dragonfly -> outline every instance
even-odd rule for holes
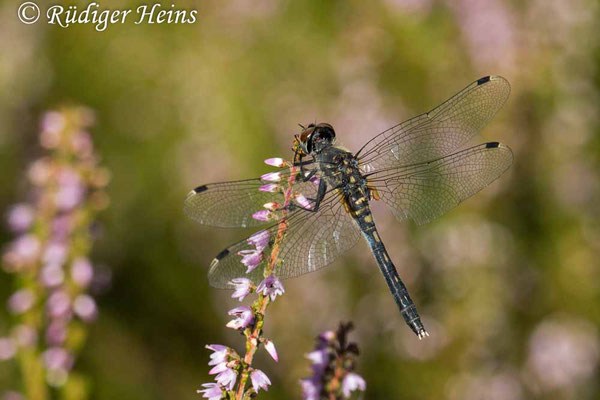
[[[278,245],[276,275],[283,280],[316,271],[328,265],[364,238],[406,323],[420,339],[428,335],[416,307],[396,269],[377,230],[370,206],[372,201],[383,201],[400,221],[411,220],[420,226],[441,216],[500,177],[512,165],[513,153],[509,147],[498,142],[489,142],[462,149],[490,121],[506,102],[510,93],[510,84],[502,76],[486,76],[475,81],[435,108],[392,127],[374,136],[354,153],[337,144],[335,129],[329,123],[310,123],[295,137],[293,166],[258,178],[201,185],[190,192],[185,200],[184,212],[195,221],[208,226],[232,228],[265,226],[270,238],[276,237],[283,218],[286,225],[285,236]],[[240,259],[253,240],[245,239],[230,246],[218,254],[211,264],[208,274],[209,283],[216,288],[232,288],[232,279],[244,277],[258,284],[264,277],[264,264],[248,274]],[[256,213],[268,204],[284,204],[285,190],[263,190],[277,185],[271,181],[286,181],[293,182],[293,191],[302,194],[286,204],[284,216],[278,218],[256,218]],[[270,239],[266,251],[273,249],[274,240]]]

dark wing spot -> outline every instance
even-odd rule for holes
[[[204,185],[200,186],[194,189],[194,190],[196,193],[200,193],[207,190],[207,185]]]
[[[477,84],[480,85],[484,84],[485,83],[490,81],[490,76],[485,76],[487,77],[483,77],[477,80]]]
[[[486,148],[495,148],[499,147],[499,142],[488,142],[490,143],[486,143]]]
[[[215,260],[219,261],[225,257],[229,254],[229,250],[227,249],[226,249],[222,251],[215,257]]]

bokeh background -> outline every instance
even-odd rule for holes
[[[89,25],[62,28],[41,23],[25,26],[16,18],[17,1],[0,3],[0,211],[26,198],[28,186],[24,175],[28,164],[42,152],[37,142],[41,113],[65,104],[85,105],[94,110],[97,122],[92,134],[103,164],[111,170],[110,205],[100,216],[102,234],[94,247],[93,261],[112,270],[112,287],[98,300],[100,312],[75,368],[92,379],[92,399],[195,399],[201,383],[209,382],[206,343],[226,343],[241,350],[241,337],[226,327],[226,311],[236,304],[227,293],[207,286],[207,266],[218,251],[251,232],[203,228],[184,218],[181,205],[188,190],[202,183],[251,177],[268,171],[264,158],[291,155],[290,144],[299,124],[325,120],[335,126],[340,142],[354,150],[374,134],[434,106],[482,75],[499,74],[511,81],[512,93],[508,103],[478,139],[508,143],[515,153],[515,164],[502,178],[434,223],[421,227],[396,222],[385,207],[374,205],[382,237],[419,307],[432,336],[421,342],[406,328],[371,257],[363,243],[324,271],[286,282],[286,293],[270,310],[265,329],[280,351],[279,365],[260,355],[255,364],[271,377],[272,387],[261,399],[299,399],[299,379],[310,374],[304,357],[318,332],[336,327],[339,320],[354,320],[354,337],[361,349],[358,371],[367,381],[366,399],[441,399],[458,400],[599,399],[600,315],[600,19],[598,3],[592,0],[535,0],[527,2],[494,0],[258,1],[177,0],[176,7],[199,10],[194,25],[116,25],[98,33]],[[7,363],[0,364],[0,388],[17,389],[16,368]],[[12,293],[12,276],[0,275],[0,303]],[[138,2],[103,0],[102,7],[135,8]],[[2,306],[0,329],[7,329],[11,316]],[[4,225],[0,231],[1,244],[13,237]]]

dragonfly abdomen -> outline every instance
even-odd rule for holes
[[[415,305],[410,296],[407,289],[403,283],[377,231],[370,209],[367,204],[363,209],[362,215],[355,218],[362,233],[369,245],[378,265],[404,319],[407,324],[420,339],[428,334],[421,321]]]

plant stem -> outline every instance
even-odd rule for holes
[[[48,395],[45,380],[45,372],[42,364],[36,351],[32,350],[24,351],[19,355],[19,362],[21,369],[21,374],[23,381],[24,390],[28,400],[46,400]]]
[[[246,353],[244,357],[244,362],[237,391],[235,395],[235,400],[243,400],[246,386],[249,375],[249,369],[252,364],[253,358],[258,348],[259,341],[264,323],[264,318],[266,310],[270,302],[270,298],[261,293],[258,297],[255,310],[256,322],[251,330],[245,330],[246,342]],[[286,219],[287,212],[284,211],[284,214],[280,220],[278,226],[278,232],[273,244],[268,262],[263,274],[265,278],[273,274],[279,252],[280,244],[284,237],[288,227],[288,223]],[[292,185],[295,179],[296,167],[292,166],[287,188],[284,191],[284,210],[289,205],[293,192]]]
[[[236,396],[236,400],[242,400],[244,394],[247,381],[249,375],[249,371],[248,367],[252,364],[253,358],[258,348],[259,339],[264,323],[264,315],[267,307],[270,302],[269,297],[260,294],[258,300],[258,309],[256,313],[258,317],[253,330],[247,335],[246,346],[246,353],[244,359],[244,368],[242,372]]]

